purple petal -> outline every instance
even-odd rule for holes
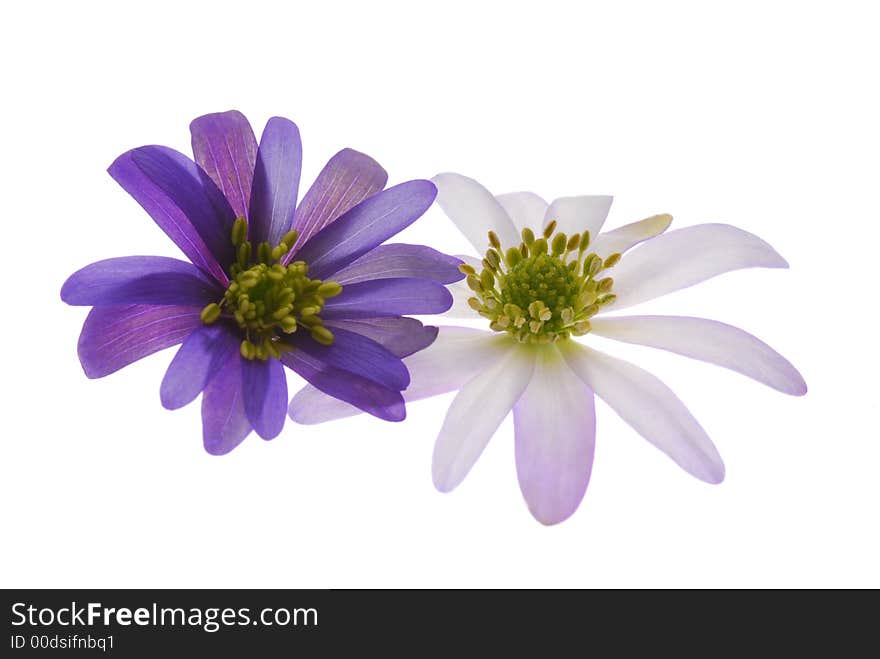
[[[203,325],[188,336],[170,364],[161,384],[160,395],[163,406],[168,409],[178,409],[192,402],[205,388],[211,380],[239,349],[240,340],[236,333],[223,323],[219,323],[209,326]]]
[[[418,219],[430,206],[436,195],[436,189],[430,181],[414,180],[396,186],[376,194],[357,205],[309,239],[296,255],[296,259],[305,261],[309,266],[309,276],[315,278],[328,278],[343,268],[390,238]]]
[[[286,375],[282,365],[276,358],[265,361],[240,359],[242,372],[242,389],[244,406],[247,417],[256,432],[264,439],[271,439],[277,436],[283,428],[288,401]]]
[[[228,453],[242,442],[252,430],[244,408],[242,394],[242,381],[241,356],[236,353],[229,357],[226,363],[204,390],[202,402],[203,442],[207,452],[214,455],[222,455]]]
[[[515,445],[517,473],[521,491],[533,516],[543,524],[556,524],[568,518],[578,507],[585,493],[589,481],[593,460],[596,428],[593,392],[573,373],[555,347],[549,346],[539,351],[534,372],[527,388],[514,407]]]
[[[268,122],[261,137],[254,174],[249,211],[249,238],[254,245],[267,240],[272,246],[277,245],[293,225],[301,173],[302,147],[298,128],[292,121],[274,116]]]
[[[378,246],[333,275],[333,280],[345,285],[376,279],[389,278],[417,278],[428,279],[445,284],[452,283],[463,279],[465,275],[459,270],[462,260],[421,245],[390,244]]]
[[[411,355],[431,345],[438,335],[438,328],[433,326],[426,326],[416,319],[404,317],[388,317],[383,318],[349,319],[345,320],[339,319],[326,322],[326,326],[332,330],[339,328],[354,332],[373,340],[383,346],[393,354],[401,358]]]
[[[232,263],[234,255],[230,237],[232,224],[235,218],[234,212],[220,191],[203,170],[185,156],[171,149],[158,146],[146,146],[124,153],[108,169],[109,173],[151,216],[192,262],[211,274],[224,285],[229,282],[223,267]]]
[[[409,374],[401,359],[373,340],[351,331],[333,327],[334,341],[332,346],[325,346],[315,341],[305,333],[294,335],[296,348],[305,352],[326,364],[344,371],[348,371],[376,382],[391,389],[404,390],[409,384]]]
[[[294,350],[283,355],[282,362],[303,377],[313,386],[326,394],[347,402],[372,415],[387,421],[402,421],[406,415],[404,400],[400,392],[382,386],[374,381],[331,366],[300,350]],[[290,414],[292,419],[297,420],[296,411],[291,407]]]
[[[247,217],[248,204],[250,199],[257,149],[256,141],[252,128],[243,114],[234,110],[221,113],[208,114],[198,118],[191,122],[192,147],[196,163],[207,173],[229,202],[236,217]]]
[[[304,197],[295,214],[294,227],[300,234],[299,245],[303,245],[315,234],[353,207],[383,189],[387,181],[387,173],[377,162],[365,154],[349,149],[344,149],[331,158],[320,173]]]
[[[339,296],[327,300],[321,313],[321,317],[327,319],[336,318],[367,318],[413,314],[431,314],[440,313],[450,308],[453,299],[446,287],[436,282],[422,279],[403,278],[401,279],[383,279],[347,285]]]
[[[104,377],[140,359],[163,349],[180,343],[194,330],[202,326],[200,307],[131,305],[127,306],[93,308],[85,320],[79,339],[78,355],[86,375],[90,378]]]
[[[172,258],[153,256],[133,256],[108,259],[88,265],[70,276],[62,287],[61,297],[67,304],[85,306],[115,306],[133,304],[204,306],[210,302],[221,298],[224,292],[198,268],[192,264]]]

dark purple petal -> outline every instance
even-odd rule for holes
[[[276,246],[293,225],[301,173],[302,147],[298,128],[292,121],[274,116],[268,122],[261,137],[254,174],[249,211],[249,238],[254,245],[266,240]]]
[[[222,455],[228,453],[242,442],[252,430],[244,409],[242,393],[242,371],[240,362],[244,360],[236,353],[229,357],[226,363],[204,390],[202,402],[203,442],[207,452],[214,455]]]
[[[324,393],[349,403],[374,416],[387,421],[401,421],[406,417],[405,403],[400,392],[382,386],[374,381],[331,366],[300,350],[294,350],[283,355],[282,362]],[[296,419],[291,409],[292,419]]]
[[[304,260],[309,266],[309,277],[325,279],[329,277],[410,225],[428,209],[436,196],[436,189],[430,181],[416,180],[400,184],[376,194],[357,205],[309,239],[296,255],[296,260]]]
[[[268,440],[277,436],[283,428],[288,401],[286,375],[282,365],[276,358],[265,361],[240,359],[242,374],[242,390],[244,406],[247,417],[256,432],[264,439]]]
[[[339,319],[325,322],[328,328],[334,331],[339,328],[358,333],[380,344],[397,357],[404,358],[427,347],[433,343],[438,334],[438,328],[433,326],[426,326],[416,319],[403,317],[389,317],[383,318],[349,319],[345,320]]]
[[[414,314],[430,314],[441,313],[449,309],[452,303],[452,297],[446,287],[436,282],[422,279],[403,278],[399,279],[383,279],[358,283],[345,286],[339,296],[327,300],[321,313],[321,318],[368,318]]]
[[[236,217],[247,217],[257,150],[256,140],[252,128],[243,114],[235,110],[205,115],[191,122],[192,147],[196,163],[207,173],[228,201]]]
[[[240,339],[235,331],[223,322],[209,326],[203,325],[188,336],[168,367],[160,388],[160,396],[163,406],[168,409],[178,409],[190,403],[201,393],[232,355],[239,351]]]
[[[460,259],[447,255],[425,246],[404,244],[391,244],[378,246],[333,275],[333,280],[344,285],[381,278],[416,278],[429,279],[446,284],[461,280],[465,276],[458,268],[463,263]]]
[[[90,378],[104,377],[140,359],[163,349],[180,343],[193,331],[202,326],[199,307],[133,305],[127,306],[93,308],[87,316],[79,338],[78,355],[86,375]]]
[[[331,158],[320,173],[296,210],[293,228],[297,229],[300,235],[299,245],[304,245],[311,237],[351,208],[383,189],[387,181],[387,173],[377,162],[365,154],[349,149],[344,149]]]
[[[327,346],[320,344],[304,333],[294,335],[294,345],[301,350],[329,365],[367,378],[391,389],[404,390],[409,384],[409,374],[401,359],[376,342],[364,336],[341,328],[336,327],[332,330],[334,335],[333,345]]]
[[[91,264],[72,274],[61,288],[61,299],[70,305],[97,306],[116,306],[134,304],[203,306],[222,297],[224,291],[197,267],[190,263],[166,257],[150,256],[134,256],[109,259]]]
[[[201,168],[185,156],[169,148],[158,146],[146,146],[124,153],[108,169],[109,173],[151,216],[192,262],[211,274],[224,285],[229,282],[223,268],[233,262],[234,254],[230,238],[232,224],[235,218],[234,212],[221,192]]]

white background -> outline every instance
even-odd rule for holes
[[[0,11],[3,228],[3,431],[0,446],[0,585],[8,587],[721,586],[879,586],[877,321],[878,157],[878,22],[871,3],[555,3],[455,3],[203,3],[6,3]],[[617,343],[607,349],[657,373],[682,397],[716,442],[727,464],[727,482],[713,487],[691,478],[598,403],[599,430],[592,482],[580,510],[564,524],[546,529],[531,518],[517,489],[509,418],[462,486],[448,496],[434,491],[430,476],[431,447],[451,395],[412,405],[403,425],[361,418],[312,427],[289,426],[271,443],[253,436],[226,458],[203,452],[198,402],[176,413],[161,409],[157,387],[174,351],[165,351],[101,380],[87,381],[76,358],[76,340],[86,310],[61,304],[57,291],[68,274],[93,260],[127,254],[179,255],[173,244],[104,171],[120,152],[149,142],[189,151],[188,121],[200,114],[232,108],[245,111],[258,131],[276,113],[297,121],[305,141],[304,186],[339,147],[351,146],[377,157],[395,182],[451,170],[475,177],[497,193],[529,188],[543,195],[615,194],[608,227],[670,211],[678,227],[711,221],[731,222],[765,238],[790,261],[791,270],[736,272],[640,307],[638,311],[702,315],[739,325],[776,347],[799,367],[811,388],[806,398],[790,398],[730,372],[669,354]],[[467,244],[436,207],[402,237],[455,253]]]

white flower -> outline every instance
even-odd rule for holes
[[[521,490],[532,514],[545,525],[561,522],[575,511],[585,492],[591,471],[595,438],[594,392],[641,435],[695,477],[710,483],[722,482],[726,470],[710,438],[675,394],[657,378],[636,366],[583,345],[573,338],[589,334],[654,347],[730,368],[789,395],[804,395],[807,385],[794,367],[769,346],[739,328],[700,318],[665,316],[606,316],[607,311],[627,308],[732,270],[753,267],[787,268],[785,260],[760,238],[727,224],[705,224],[664,233],[673,218],[663,214],[600,234],[613,199],[603,196],[564,197],[549,204],[535,194],[524,192],[493,196],[476,181],[454,173],[435,176],[440,206],[480,253],[489,248],[484,259],[464,257],[468,279],[450,286],[456,301],[449,315],[486,318],[491,331],[443,326],[434,345],[405,359],[413,382],[403,394],[408,402],[458,389],[437,439],[433,459],[433,480],[439,491],[451,491],[463,480],[507,414],[514,413],[516,466]],[[359,411],[308,386],[295,397],[290,409],[296,420],[308,424],[355,414]]]

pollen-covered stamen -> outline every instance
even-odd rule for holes
[[[200,319],[208,325],[225,316],[232,318],[245,333],[240,352],[244,358],[266,360],[270,357],[278,358],[292,347],[285,340],[285,336],[293,333],[302,327],[309,331],[313,339],[325,345],[332,345],[334,338],[332,332],[325,327],[319,315],[326,299],[340,294],[343,288],[338,282],[310,279],[307,275],[308,265],[300,260],[284,266],[281,260],[290,253],[299,236],[295,230],[289,231],[275,247],[266,242],[260,243],[255,251],[247,238],[247,224],[245,218],[238,218],[233,225],[232,242],[237,251],[237,259],[230,269],[230,283],[221,301],[210,304],[203,309]]]
[[[616,297],[612,292],[613,279],[601,275],[620,260],[620,254],[613,254],[604,260],[596,254],[587,252],[590,242],[589,231],[569,236],[556,230],[557,222],[551,221],[537,239],[531,229],[523,228],[521,245],[504,250],[496,234],[489,231],[489,247],[483,260],[481,272],[468,265],[462,265],[461,270],[467,277],[467,284],[476,295],[468,300],[471,307],[489,320],[491,329],[510,334],[522,343],[551,343],[570,336],[586,334],[591,329],[589,319],[602,308],[613,303]]]

